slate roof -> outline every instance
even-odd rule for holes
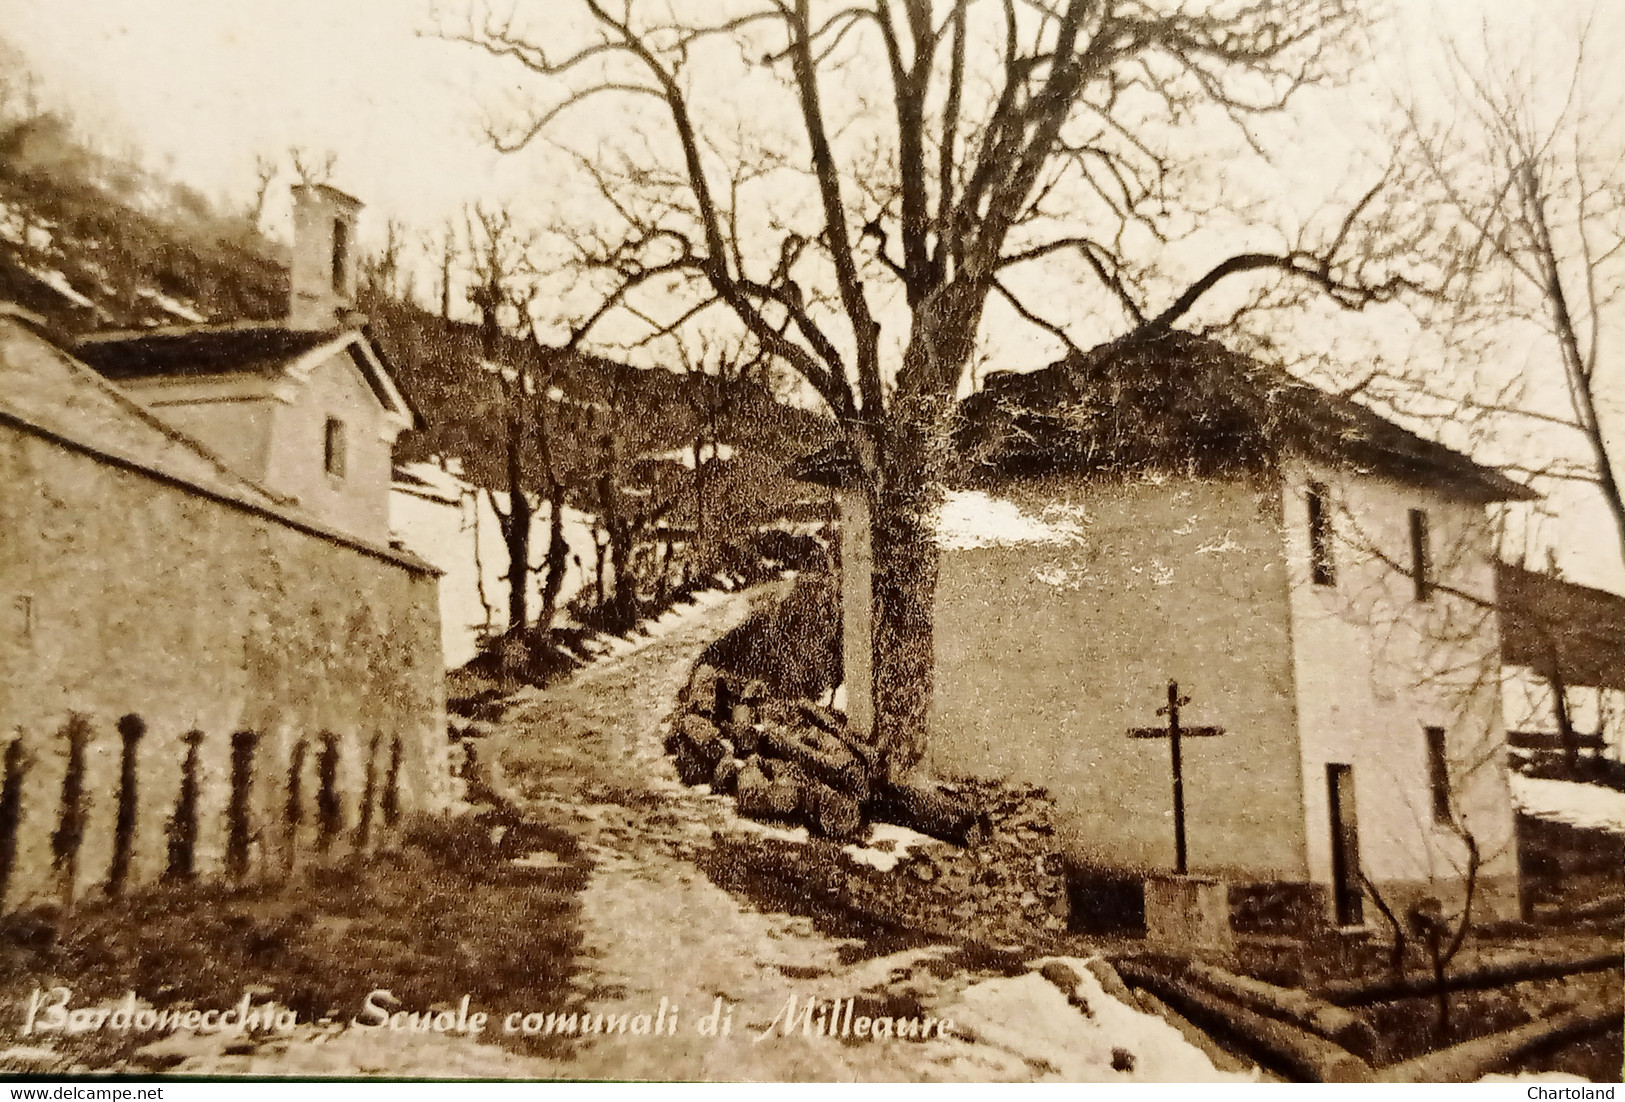
[[[961,403],[954,441],[971,474],[1014,476],[1060,469],[1102,471],[1158,468],[1201,474],[1267,467],[1287,449],[1448,491],[1476,501],[1533,499],[1534,492],[1459,452],[1419,436],[1350,399],[1320,389],[1210,339],[1173,329],[1119,339],[1035,372],[990,374],[982,390]]]
[[[341,330],[300,331],[277,323],[216,327],[195,327],[87,336],[74,346],[75,355],[115,382],[166,376],[189,376],[246,372],[270,374],[310,351],[339,337]]]
[[[201,445],[158,418],[98,374],[62,352],[28,326],[0,316],[0,417],[34,428],[55,439],[122,459],[218,494],[235,496],[258,505],[278,505],[281,500],[259,485],[242,477]]]
[[[351,332],[366,341],[373,358],[386,375],[394,372],[366,326],[311,330],[295,329],[284,324],[258,322],[229,325],[201,325],[87,335],[74,344],[74,355],[114,382],[127,382],[162,377],[191,377],[228,374],[256,374],[273,376],[300,357]],[[424,417],[400,387],[379,377],[379,367],[352,346],[351,354],[371,390],[385,409],[396,408],[396,394],[416,424],[422,424]]]
[[[411,553],[376,545],[330,528],[298,511],[288,500],[239,475],[204,446],[157,417],[99,373],[57,347],[26,322],[0,311],[0,425],[10,426],[106,464],[137,473],[281,523],[334,543],[345,545],[420,573],[439,573]]]
[[[1419,436],[1350,399],[1327,392],[1204,337],[1177,330],[1121,338],[1032,373],[992,372],[982,390],[960,402],[953,437],[964,477],[1018,477],[1054,471],[1104,472],[1155,469],[1201,474],[1265,468],[1289,447],[1333,463],[1354,465],[1415,483],[1449,490],[1474,501],[1529,500],[1539,496],[1526,487],[1452,449]],[[847,484],[857,473],[856,457],[842,441],[790,463],[787,473],[803,481],[834,488]]]

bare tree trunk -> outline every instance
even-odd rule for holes
[[[623,517],[606,518],[605,526],[609,558],[609,571],[613,586],[606,609],[610,623],[615,631],[626,631],[636,620],[637,597],[636,584],[631,564],[634,541],[632,526]]]
[[[1579,748],[1566,697],[1566,682],[1562,672],[1560,659],[1555,646],[1552,646],[1547,679],[1553,695],[1553,708],[1566,763],[1571,769],[1578,764]]]
[[[659,542],[656,563],[656,590],[654,596],[655,606],[662,609],[666,607],[670,586],[669,572],[674,551],[674,542],[669,533]]]
[[[1361,875],[1363,886],[1375,903],[1380,913],[1391,928],[1394,939],[1389,962],[1390,971],[1397,980],[1403,976],[1405,951],[1407,946],[1407,939],[1402,924],[1377,886],[1362,870]]]
[[[490,492],[475,488],[471,494],[473,513],[473,526],[472,524],[476,590],[484,612],[484,628],[486,635],[490,635],[494,620],[495,609],[488,596],[484,578],[484,567],[480,549],[480,507],[482,494],[490,500]],[[493,513],[498,512],[495,503],[491,498]]]
[[[595,590],[595,607],[602,609],[605,599],[605,572],[606,562],[605,555],[606,541],[599,538],[602,529],[601,525],[595,527],[593,532],[594,548]]]
[[[1576,420],[1593,454],[1599,490],[1610,511],[1622,554],[1625,558],[1625,497],[1617,480],[1614,458],[1602,434],[1594,377],[1597,348],[1595,329],[1588,350],[1583,348],[1559,265],[1561,251],[1554,240],[1546,212],[1549,191],[1539,178],[1534,164],[1527,160],[1518,169],[1518,179],[1523,195],[1526,217],[1539,255],[1540,271],[1545,279],[1544,294],[1561,352]],[[1596,263],[1588,253],[1581,294],[1594,313],[1609,305],[1598,298]],[[1585,218],[1585,201],[1581,200],[1581,219]]]
[[[441,252],[438,265],[439,283],[439,314],[442,320],[449,320],[452,294],[451,289],[452,270],[456,257],[456,239],[453,225],[449,220],[445,226]]]
[[[508,556],[509,608],[509,629],[523,629],[528,622],[528,591],[530,534],[533,510],[524,489],[523,466],[521,458],[522,428],[519,418],[510,413],[507,444],[507,476],[509,503],[507,512],[497,511]]]
[[[569,548],[563,534],[563,515],[565,503],[565,487],[556,481],[550,487],[548,500],[549,512],[548,549],[545,557],[539,626],[544,630],[549,629],[556,614],[558,598],[562,590],[568,558]]]
[[[707,482],[707,474],[703,451],[704,443],[704,435],[696,436],[693,446],[695,458],[695,485],[696,505],[694,545],[697,553],[701,551],[704,545],[706,528]]]
[[[927,716],[933,688],[934,660],[933,600],[939,564],[930,519],[934,486],[930,441],[936,422],[926,406],[897,416],[877,462],[879,478],[871,532],[873,563],[873,678],[877,744],[889,778],[898,781],[924,756],[927,740]]]

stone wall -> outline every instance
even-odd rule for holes
[[[1146,479],[1100,480],[1054,477],[1006,485],[983,499],[952,498],[945,507],[938,540],[943,546],[935,604],[936,669],[926,766],[937,776],[978,775],[1043,786],[1053,798],[1057,838],[1064,853],[1081,867],[1134,875],[1173,869],[1175,858],[1169,740],[1130,738],[1130,729],[1160,726],[1170,678],[1191,698],[1182,722],[1223,727],[1223,736],[1183,740],[1189,871],[1241,880],[1306,879],[1303,805],[1278,487],[1266,480]]]
[[[445,734],[436,577],[415,561],[309,530],[130,464],[121,465],[0,422],[0,711],[4,775],[0,790],[0,892],[6,909],[115,891],[165,877],[278,876],[301,863],[378,846],[401,817],[445,799]]]

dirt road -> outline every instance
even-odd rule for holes
[[[553,689],[531,695],[510,713],[502,762],[518,799],[549,822],[572,829],[595,864],[581,903],[587,962],[576,982],[592,1006],[613,1013],[679,1007],[680,1026],[676,1036],[583,1038],[558,1074],[586,1078],[782,1080],[988,1080],[1048,1078],[1216,1077],[1211,1064],[1164,1023],[1114,1003],[1088,1020],[1036,974],[1000,978],[961,963],[952,947],[924,945],[880,955],[869,941],[822,934],[807,917],[761,911],[712,883],[694,863],[716,835],[769,830],[734,816],[731,802],[682,785],[662,750],[663,724],[700,650],[771,593],[709,594],[701,605],[656,626],[657,636]],[[897,1016],[959,1017],[951,1039],[861,1041],[784,1035],[781,1016],[793,994],[797,1005],[856,997],[861,1005],[901,1008]],[[1112,1036],[1133,1038],[1142,1050],[1134,1072],[1112,1069]],[[731,1033],[707,1037],[688,1027],[719,1006],[731,1011]]]
[[[716,860],[718,838],[779,831],[737,818],[730,802],[681,785],[662,750],[663,726],[694,661],[706,645],[775,594],[770,586],[749,592],[702,594],[698,604],[673,612],[566,683],[515,697],[485,750],[500,765],[494,784],[535,818],[573,836],[591,871],[579,895],[580,954],[559,1002],[535,1012],[600,1014],[623,1030],[571,1035],[546,1058],[491,1041],[499,1022],[484,1037],[368,1031],[334,1022],[240,1052],[214,1038],[177,1036],[147,1047],[143,1057],[179,1074],[694,1080],[1010,1080],[1183,1081],[1227,1078],[1167,1023],[1106,997],[1077,960],[1083,1012],[1036,970],[1042,961],[994,972],[953,946],[899,943],[820,930],[810,918],[763,909],[718,886],[701,870]],[[852,1035],[838,1038],[784,1029],[792,996],[794,1009],[826,1014],[835,1000],[856,1000],[841,1018]],[[889,1036],[858,1038],[854,1022],[885,1021]],[[524,858],[545,865],[565,858],[539,851]]]

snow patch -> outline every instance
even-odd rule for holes
[[[921,845],[941,844],[934,838],[895,824],[877,823],[871,827],[867,840],[863,844],[853,843],[843,846],[841,851],[857,863],[864,864],[883,872],[891,871],[910,850]]]
[[[1235,541],[1232,537],[1231,531],[1227,529],[1222,539],[1210,539],[1196,548],[1195,554],[1221,554],[1244,550],[1243,546]]]
[[[204,323],[207,319],[203,315],[193,308],[163,293],[148,289],[142,289],[140,294],[170,314],[192,323]]]
[[[24,266],[28,271],[65,298],[79,306],[96,309],[95,302],[74,289],[68,280],[60,271],[53,269],[41,269]]]
[[[761,822],[738,816],[735,825],[739,828],[768,838],[801,844],[811,843],[811,835],[807,827],[803,826],[788,828]]]
[[[1016,1055],[1032,1064],[1049,1066],[1066,1082],[1150,1082],[1257,1081],[1257,1074],[1223,1073],[1214,1068],[1209,1058],[1160,1017],[1129,1007],[1107,995],[1081,959],[1051,958],[1066,965],[1079,976],[1080,993],[1092,1012],[1088,1017],[1069,1004],[1065,994],[1036,972],[986,980],[966,988],[952,1006],[939,1011],[954,1021],[957,1032]],[[1114,1048],[1125,1050],[1135,1058],[1132,1070],[1116,1071],[1112,1066]]]
[[[1590,1084],[1591,1081],[1574,1074],[1557,1071],[1523,1071],[1514,1073],[1489,1073],[1477,1080],[1478,1083],[1520,1083],[1529,1082]]]
[[[479,638],[487,629],[498,633],[505,627],[507,602],[506,556],[492,495],[481,492],[459,475],[455,464],[417,462],[403,465],[402,472],[421,484],[397,483],[390,494],[391,531],[404,547],[444,571],[439,586],[444,657],[447,667],[458,667],[475,655]],[[571,552],[559,601],[561,606],[588,583],[593,542],[592,517],[568,507],[564,511],[564,533]],[[549,518],[547,506],[543,502],[532,517],[532,546],[539,551],[547,545]],[[539,572],[531,577],[532,609],[539,607],[542,579]],[[495,506],[506,509],[507,495],[495,494]]]
[[[966,550],[1035,544],[1064,545],[1082,545],[1087,515],[1080,509],[1057,505],[1048,506],[1037,515],[1026,511],[1016,502],[994,497],[984,491],[949,491],[934,517],[937,546],[944,550]]]
[[[542,869],[549,869],[563,867],[564,863],[557,854],[544,850],[539,850],[509,861],[510,866],[523,868]]]
[[[1521,810],[1535,818],[1625,835],[1625,793],[1600,786],[1553,779],[1534,778],[1514,773],[1509,777],[1514,801]]]
[[[661,453],[651,454],[640,457],[645,459],[680,463],[689,470],[695,469],[697,464],[695,448],[680,448]],[[702,445],[699,450],[699,457],[708,463],[712,459],[725,462],[733,457],[735,450],[732,445],[725,443]]]

